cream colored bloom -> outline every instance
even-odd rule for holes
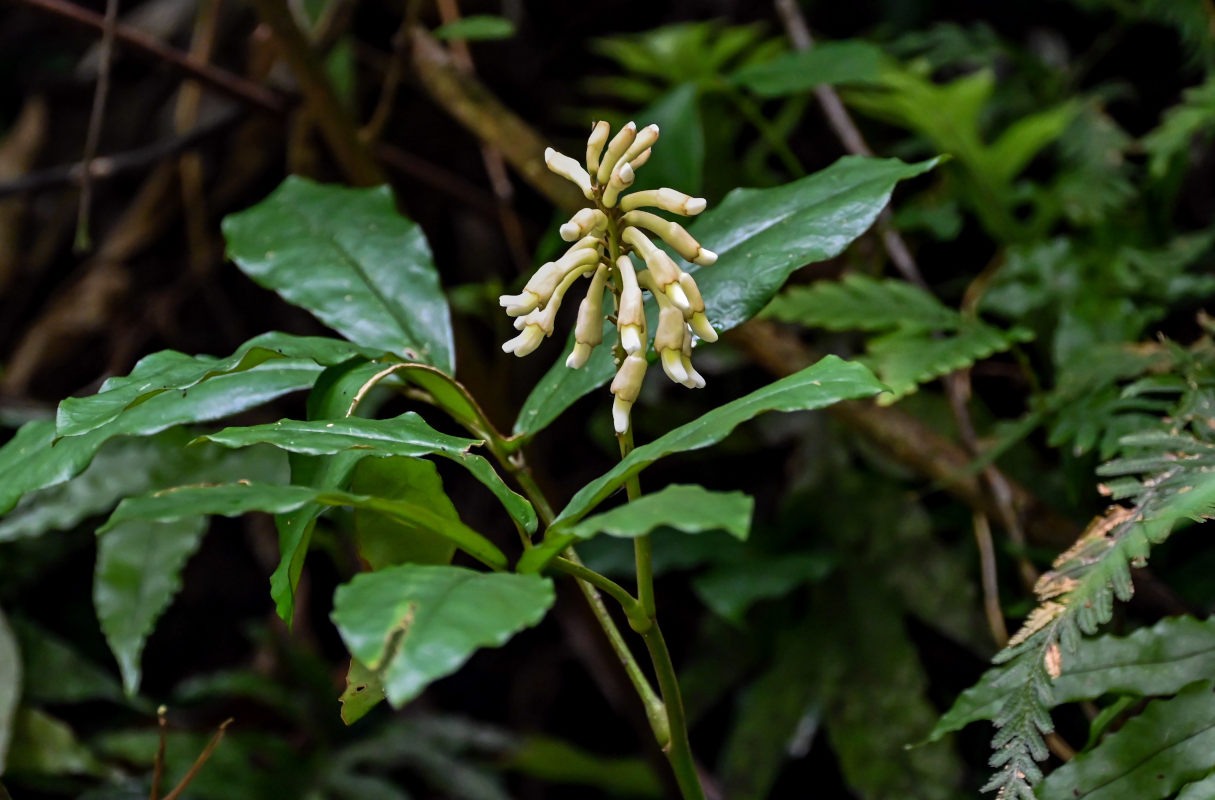
[[[713,264],[718,256],[704,247],[681,225],[644,209],[653,208],[685,217],[702,213],[707,202],[667,187],[628,193],[638,170],[649,159],[661,132],[656,124],[640,129],[631,121],[611,136],[610,125],[602,121],[595,123],[587,141],[585,165],[550,148],[543,154],[549,170],[573,182],[594,205],[579,210],[560,229],[561,238],[572,243],[561,257],[540,267],[517,295],[503,295],[499,301],[520,333],[503,345],[503,350],[521,357],[532,352],[554,331],[556,315],[568,290],[581,278],[593,273],[589,291],[579,306],[572,350],[565,363],[571,368],[583,367],[604,338],[605,298],[609,294],[615,300],[617,337],[613,347],[618,370],[612,384],[614,429],[621,435],[629,430],[632,405],[637,401],[647,369],[648,332],[645,306],[647,291],[659,307],[652,346],[668,378],[690,388],[704,387],[704,378],[692,367],[691,354],[695,337],[711,343],[718,339],[695,279],[649,237],[652,233],[682,258],[703,268]],[[646,267],[639,271],[631,255],[636,254]]]

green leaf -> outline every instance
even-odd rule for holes
[[[1062,136],[1081,110],[1081,105],[1074,101],[1068,101],[1053,107],[1022,117],[1008,127],[983,153],[980,169],[1002,185],[1009,183],[1027,167],[1042,149]]]
[[[1215,619],[1197,620],[1191,617],[1164,618],[1151,628],[1143,628],[1125,637],[1107,635],[1081,641],[1075,651],[1063,659],[1061,675],[1051,684],[1051,706],[1084,700],[1093,700],[1110,693],[1145,696],[1173,694],[1188,684],[1215,674]],[[1006,700],[1018,688],[1005,677],[1011,674],[1007,666],[998,666],[987,671],[976,685],[962,693],[931,731],[927,741],[937,741],[947,733],[958,730],[975,721],[993,718]]]
[[[276,515],[275,522],[279,540],[280,561],[270,578],[270,593],[279,616],[290,628],[294,617],[294,600],[317,518],[324,512],[325,506],[313,502],[287,514]],[[364,386],[381,372],[378,364],[354,359],[325,369],[309,394],[306,410],[309,419],[339,419],[351,415],[355,408],[354,401]],[[353,470],[365,454],[356,450],[328,456],[316,456],[293,453],[289,456],[292,483],[324,490],[345,488]]]
[[[292,360],[279,360],[254,367],[245,372],[216,376],[188,390],[161,393],[133,407],[111,422],[88,433],[56,440],[55,424],[48,420],[27,423],[0,451],[0,514],[6,513],[27,493],[66,482],[84,470],[104,443],[119,435],[147,436],[178,425],[219,419],[262,404],[285,394],[307,388],[313,384],[322,369],[316,363]]]
[[[119,524],[107,524],[99,538],[93,595],[97,616],[106,639],[118,662],[126,692],[131,696],[138,690],[141,678],[140,659],[146,640],[157,620],[181,587],[180,573],[189,557],[196,551],[207,528],[207,519],[199,516],[182,518],[167,522],[132,520]]]
[[[234,517],[253,511],[282,514],[297,510],[308,503],[318,503],[333,507],[347,506],[375,511],[418,525],[449,539],[471,556],[496,569],[506,568],[506,559],[500,550],[480,534],[458,521],[443,517],[429,509],[407,502],[294,485],[283,486],[251,483],[206,486],[187,486],[124,500],[98,532],[103,533],[128,520],[169,522],[199,515],[219,515]]]
[[[703,213],[688,229],[704,246],[718,253],[719,261],[707,269],[683,263],[684,269],[695,276],[706,302],[708,318],[720,333],[742,324],[764,307],[794,271],[807,264],[834,257],[868,229],[888,201],[895,184],[933,169],[936,159],[909,165],[897,160],[844,157],[825,170],[778,187],[766,189],[736,189],[716,208]],[[564,355],[541,380],[525,402],[513,430],[530,437],[547,426],[575,400],[611,378],[615,369],[608,347],[595,349],[588,364],[578,371],[565,368]]]
[[[328,455],[351,451],[376,457],[438,455],[458,463],[493,492],[512,517],[530,533],[537,529],[537,520],[534,509],[526,499],[509,489],[494,469],[483,457],[466,452],[479,441],[451,436],[436,431],[413,411],[387,420],[355,418],[303,421],[283,420],[278,423],[240,428],[230,428],[201,438],[230,447],[242,447],[258,443],[266,443],[297,453],[313,455]]]
[[[813,365],[709,412],[697,419],[673,430],[656,440],[636,448],[613,469],[583,487],[559,514],[550,530],[572,526],[632,477],[656,461],[673,453],[703,448],[721,441],[738,425],[764,412],[820,409],[842,400],[869,397],[882,390],[882,386],[865,367],[830,355]]]
[[[99,775],[105,773],[105,769],[85,746],[78,740],[70,727],[60,720],[39,710],[25,707],[19,709],[14,720],[12,741],[8,756],[7,770],[10,775],[50,776],[73,775]]]
[[[355,511],[355,539],[360,557],[372,571],[403,563],[445,564],[450,562],[456,549],[453,542],[420,526],[370,510],[360,509]],[[365,459],[356,467],[351,486],[352,493],[401,500],[428,508],[437,515],[458,521],[459,514],[444,490],[442,481],[434,464],[424,459],[394,457],[381,459]]]
[[[695,577],[692,582],[693,591],[707,607],[731,622],[741,624],[747,611],[758,601],[783,596],[800,586],[821,580],[831,573],[838,559],[831,555],[815,553],[792,553],[777,555],[751,555],[720,564]]]
[[[633,538],[645,535],[657,528],[667,526],[686,533],[699,533],[708,531],[723,530],[744,541],[749,535],[754,503],[752,498],[741,492],[714,492],[695,485],[671,485],[659,491],[648,494],[607,512],[586,518],[571,528],[569,532],[581,539],[589,539],[600,533],[618,537]]]
[[[816,44],[812,49],[785,53],[769,61],[745,66],[730,75],[732,81],[762,96],[775,97],[806,92],[820,85],[857,84],[873,84],[879,82],[883,64],[889,59],[879,47],[863,40],[844,40]]]
[[[229,256],[256,282],[315,314],[320,320],[355,343],[384,350],[454,373],[454,352],[449,311],[427,243],[419,225],[397,214],[389,188],[361,189],[319,184],[291,175],[272,194],[251,209],[226,217],[223,223]]]
[[[340,717],[346,725],[351,725],[366,715],[374,707],[386,697],[383,686],[376,674],[356,659],[351,658],[346,678],[346,688],[338,699],[341,705]]]
[[[53,633],[24,619],[14,618],[13,625],[21,651],[24,680],[22,696],[27,703],[68,704],[99,700],[121,703],[124,698],[122,688],[110,672],[84,657],[65,641]]]
[[[1095,749],[1079,755],[1053,772],[1039,788],[1038,796],[1044,800],[1125,800],[1161,800],[1171,796],[1187,782],[1204,777],[1215,768],[1215,690],[1210,680],[1189,685],[1172,699],[1151,702],[1143,713],[1132,719]]]
[[[850,272],[839,281],[818,281],[808,286],[796,286],[777,296],[762,312],[762,317],[836,331],[879,331],[898,328],[914,331],[944,331],[957,329],[965,322],[959,313],[947,307],[929,293],[902,280],[878,279]]]
[[[501,768],[530,776],[546,783],[598,789],[614,797],[659,799],[664,796],[662,785],[651,765],[639,757],[627,758],[609,757],[586,751],[559,739],[532,735],[525,738],[499,761]]]
[[[515,35],[515,25],[509,20],[500,16],[488,15],[471,15],[442,25],[432,31],[432,35],[437,39],[445,41],[456,39],[462,39],[468,41],[497,40],[509,38]]]
[[[333,619],[352,655],[379,675],[391,704],[397,708],[418,696],[430,682],[454,672],[480,647],[503,645],[514,633],[538,623],[555,599],[551,580],[537,576],[500,573],[481,573],[453,566],[403,565],[371,573],[362,573],[335,592]]]
[[[4,775],[8,751],[12,737],[17,705],[22,693],[22,661],[17,641],[2,610],[0,610],[0,775]]]
[[[1215,772],[1197,781],[1185,785],[1178,794],[1176,800],[1210,800],[1210,798],[1215,797]]]
[[[704,180],[705,136],[700,110],[698,86],[693,83],[683,83],[666,92],[652,104],[635,115],[640,124],[657,124],[661,132],[661,137],[652,157],[643,168],[638,170],[636,179],[629,191],[667,187],[672,187],[689,194],[695,195],[701,192]]]
[[[285,460],[281,452],[269,447],[250,449],[237,453],[215,446],[185,448],[193,436],[186,430],[177,428],[144,438],[120,438],[106,443],[83,472],[66,482],[25,495],[14,509],[0,521],[0,542],[17,538],[37,536],[49,530],[69,530],[90,517],[110,511],[123,497],[180,484],[231,480],[235,474],[245,478],[274,481],[285,479]],[[51,447],[70,447],[70,439],[64,439]]]
[[[272,331],[249,340],[228,357],[190,356],[174,351],[161,351],[141,359],[127,376],[108,379],[96,395],[62,400],[57,411],[56,431],[59,436],[72,436],[90,432],[118,418],[125,411],[163,392],[183,391],[213,377],[243,372],[259,365],[284,359],[310,361],[322,366],[330,366],[360,355],[369,358],[384,357],[384,351],[361,347],[333,338],[296,336]]]
[[[1153,178],[1160,179],[1165,177],[1173,161],[1190,150],[1191,144],[1196,136],[1210,133],[1215,127],[1215,76],[1210,76],[1204,83],[1185,91],[1182,102],[1168,109],[1159,126],[1147,134],[1142,140],[1143,149],[1149,156],[1149,170]]]
[[[996,353],[1008,350],[1016,343],[1032,339],[1032,333],[1023,328],[1013,328],[1006,331],[975,321],[968,321],[953,335],[936,339],[927,333],[897,331],[871,340],[868,345],[868,354],[865,361],[891,390],[878,398],[879,404],[888,405],[915,391],[919,385],[967,367]]]

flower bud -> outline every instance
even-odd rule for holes
[[[679,279],[683,272],[666,253],[658,248],[638,228],[626,227],[621,235],[622,240],[634,247],[643,257],[659,291],[663,293],[682,310],[686,312],[690,310],[690,302],[679,283]]]
[[[718,334],[709,322],[705,313],[705,304],[698,287],[693,276],[686,272],[680,275],[679,283],[689,300],[689,310],[685,315],[692,331],[703,340],[710,343],[717,341]]]
[[[638,131],[632,143],[621,157],[621,161],[630,162],[640,156],[645,150],[650,149],[653,144],[656,143],[659,137],[659,126],[656,124],[651,124]]]
[[[622,224],[645,228],[657,234],[686,260],[704,266],[712,265],[718,259],[716,254],[704,248],[679,224],[646,211],[634,210],[626,213],[621,219]]]
[[[649,159],[653,149],[648,148],[640,154],[628,162],[633,169],[635,171],[645,164]]]
[[[594,200],[594,194],[589,173],[577,161],[549,147],[545,151],[544,156],[546,165],[549,170],[573,182],[582,192],[587,199]]]
[[[694,368],[691,361],[692,343],[692,338],[691,331],[685,329],[685,335],[682,347],[681,357],[681,361],[688,376],[688,380],[682,384],[690,388],[703,388],[706,384],[705,380]]]
[[[597,170],[596,175],[597,182],[601,185],[606,184],[621,157],[632,144],[637,134],[636,124],[631,121],[619,130],[609,143]]]
[[[519,357],[523,357],[534,351],[545,338],[543,330],[537,325],[526,325],[520,334],[502,345],[504,353],[511,353]]]
[[[622,160],[613,171],[603,192],[601,199],[603,205],[610,208],[614,206],[621,191],[632,185],[635,179],[635,174],[631,164]]]
[[[509,316],[516,317],[527,313],[536,308],[540,300],[539,295],[527,290],[517,295],[503,295],[499,297],[499,302]]]
[[[644,352],[646,341],[646,322],[643,297],[637,281],[637,277],[630,258],[626,255],[618,258],[617,267],[622,279],[622,288],[620,294],[620,305],[617,316],[617,322],[621,347],[629,354]]]
[[[525,313],[540,305],[547,303],[560,282],[573,270],[596,264],[600,257],[597,248],[583,246],[581,241],[556,261],[546,263],[534,273],[525,286],[523,293],[517,297],[535,295],[536,303],[521,302],[507,308],[507,313],[513,316],[519,315],[511,312]],[[514,298],[505,295],[499,302]]]
[[[615,397],[613,405],[613,419],[615,431],[619,434],[623,434],[629,430],[631,407],[638,398],[648,364],[644,356],[637,354],[631,354],[624,361],[612,382],[610,390]]]
[[[580,303],[575,331],[575,345],[566,363],[567,367],[575,369],[581,368],[588,360],[592,350],[602,342],[604,313],[603,306],[604,291],[609,270],[606,264],[600,264],[596,271],[587,294]]]
[[[601,154],[610,132],[610,125],[607,121],[601,120],[594,123],[591,133],[587,141],[586,159],[587,171],[592,175],[597,172]]]
[[[584,208],[573,215],[569,221],[560,227],[559,232],[562,239],[568,242],[573,242],[592,233],[600,233],[607,228],[607,217],[600,210],[593,208]]]
[[[654,349],[658,352],[664,371],[671,380],[683,384],[690,378],[682,362],[682,347],[685,336],[686,326],[682,312],[671,304],[660,311],[658,327],[654,339]]]
[[[656,207],[669,212],[686,216],[700,214],[707,206],[707,201],[703,198],[696,198],[669,188],[656,189],[634,192],[621,199],[620,204],[621,209],[627,212],[642,207]]]

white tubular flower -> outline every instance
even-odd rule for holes
[[[630,355],[644,352],[646,343],[646,322],[643,298],[631,260],[626,254],[617,259],[616,267],[621,278],[620,305],[617,316],[617,323],[621,347]]]
[[[706,307],[698,287],[693,276],[685,272],[680,276],[679,283],[689,300],[690,306],[689,312],[684,313],[692,331],[704,341],[711,343],[718,341],[718,334],[709,322],[705,313]]]
[[[632,354],[625,359],[612,382],[610,389],[615,398],[613,405],[613,419],[615,432],[622,435],[627,432],[630,426],[630,409],[638,398],[647,367],[646,359],[641,354]]]
[[[620,158],[621,161],[628,162],[633,161],[657,142],[660,133],[658,124],[651,124],[638,131],[632,143]]]
[[[623,126],[607,145],[607,149],[596,170],[596,180],[601,185],[606,185],[619,160],[632,144],[637,134],[636,124],[631,121]]]
[[[546,165],[549,170],[573,182],[588,200],[593,200],[594,194],[589,173],[575,160],[549,147],[545,150],[544,157]]]
[[[693,197],[670,188],[661,188],[634,192],[622,198],[620,202],[620,208],[625,212],[644,207],[656,207],[666,211],[684,216],[699,215],[707,206],[707,201],[703,198]]]
[[[586,169],[590,175],[595,175],[598,169],[602,152],[610,131],[610,124],[606,121],[601,120],[593,123],[592,130],[587,142],[586,159]]]
[[[574,214],[569,221],[560,227],[559,232],[562,239],[568,242],[573,242],[592,233],[599,234],[606,229],[608,222],[606,215],[600,210],[592,208],[584,208]]]
[[[642,210],[633,210],[624,214],[621,219],[621,224],[644,228],[657,234],[669,245],[685,259],[702,266],[709,266],[716,262],[717,254],[704,248],[679,224]]]
[[[690,302],[678,281],[683,272],[666,253],[658,248],[636,227],[626,227],[621,235],[623,241],[633,246],[643,257],[659,291],[665,294],[677,307],[686,312],[690,311]]]
[[[688,380],[682,383],[689,388],[704,388],[706,381],[694,368],[691,361],[692,343],[692,335],[690,330],[686,329],[683,344],[681,350],[681,361],[687,374]]]
[[[610,208],[615,205],[620,192],[632,185],[635,179],[635,175],[632,165],[625,161],[621,160],[613,171],[603,192],[601,200],[605,207]]]
[[[664,371],[673,382],[684,384],[690,377],[682,361],[682,348],[685,337],[686,325],[682,312],[672,304],[660,310],[658,326],[654,340],[654,348],[658,353]]]
[[[593,264],[579,264],[565,274],[553,291],[545,306],[534,310],[515,321],[514,326],[522,333],[502,345],[504,352],[512,353],[519,357],[526,356],[535,350],[542,340],[553,333],[555,322],[555,316],[561,305],[565,293],[574,282],[593,268]]]
[[[702,388],[706,381],[692,366],[691,355],[695,337],[713,343],[719,336],[708,320],[705,303],[695,279],[682,269],[683,262],[668,256],[668,249],[694,264],[707,267],[717,260],[716,254],[702,247],[680,224],[642,209],[653,208],[685,216],[699,215],[708,206],[705,200],[666,187],[629,193],[637,170],[648,161],[660,136],[657,124],[640,129],[631,121],[612,136],[609,123],[600,120],[593,124],[586,144],[585,166],[549,147],[545,152],[546,167],[576,184],[590,203],[559,227],[561,238],[572,245],[559,258],[538,268],[519,294],[500,296],[499,301],[520,333],[503,345],[503,351],[524,357],[537,349],[542,341],[553,334],[556,316],[571,285],[593,271],[589,290],[579,304],[572,350],[564,363],[573,370],[586,366],[594,349],[604,342],[605,308],[610,297],[618,334],[618,345],[624,356],[612,384],[614,428],[619,435],[630,431],[631,410],[640,393],[647,368],[648,337],[644,289],[652,295],[659,308],[653,346],[667,377],[690,388]],[[630,254],[642,257],[647,268],[638,272]],[[660,248],[647,232],[666,242]],[[607,254],[616,253],[614,264]]]
[[[567,368],[578,369],[585,365],[593,349],[602,342],[604,313],[603,303],[605,287],[609,272],[608,264],[600,264],[593,277],[587,294],[580,304],[575,329],[575,345],[566,362]]]

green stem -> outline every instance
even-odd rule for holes
[[[670,764],[684,800],[706,800],[689,741],[686,718],[676,674],[665,640],[658,625],[655,621],[650,628],[642,635],[649,651],[665,707],[670,733],[669,742],[662,748]]]
[[[657,622],[653,585],[652,548],[649,534],[635,539],[635,556],[639,603],[645,614],[645,624],[639,627],[630,614],[630,623],[642,636],[646,644],[658,682],[669,730],[669,740],[660,744],[671,766],[684,800],[704,800],[705,796],[699,779],[689,741],[686,718],[676,672],[663,636]],[[632,427],[618,438],[622,459],[626,458],[633,448]],[[626,483],[628,498],[632,502],[642,496],[638,478],[635,474]]]
[[[571,574],[576,570],[585,572],[574,576],[578,586],[643,704],[647,718],[657,742],[665,748],[671,739],[665,704],[655,691],[632,652],[606,606],[595,584],[586,578],[596,576],[618,588],[634,604],[638,603],[624,589],[582,565],[573,549],[568,548],[562,560],[573,569],[563,570]],[[508,457],[495,448],[491,450],[501,464],[516,480],[536,509],[540,518],[547,528],[556,516],[552,507],[519,454]]]
[[[579,561],[571,551],[566,552],[575,558],[556,557],[551,563],[551,567],[588,583],[615,599],[621,606],[629,620],[643,617],[642,604],[620,585],[603,575],[588,568]]]

